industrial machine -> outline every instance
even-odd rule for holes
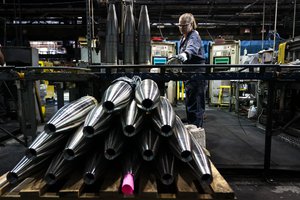
[[[300,36],[297,36],[292,40],[282,43],[279,45],[278,56],[278,63],[281,64],[289,63],[295,61],[300,58]]]
[[[176,53],[176,44],[173,42],[162,42],[152,41],[151,46],[151,60],[153,65],[157,65],[166,64],[169,58],[175,55]],[[173,104],[175,103],[176,95],[176,82],[174,81],[168,81],[170,82],[166,83],[167,90],[166,91],[167,97],[171,104]],[[154,68],[150,70],[153,72],[159,72],[159,68]]]
[[[153,65],[159,64],[163,64],[167,62],[167,59],[171,57],[176,54],[176,44],[173,42],[152,42],[151,45],[151,60]]]
[[[275,107],[273,121],[274,119],[274,124],[277,134],[282,133],[286,133],[279,136],[283,138],[282,139],[294,145],[296,145],[299,140],[300,136],[300,128],[299,124],[300,118],[300,86],[298,82],[291,82],[287,81],[276,85],[276,89],[274,93],[275,97],[275,101],[274,103]],[[290,73],[294,74],[300,71],[297,67],[300,63],[300,37],[299,36],[291,40],[286,42],[279,45],[278,58],[278,64],[290,64],[285,66],[285,68],[281,69],[281,73]],[[259,80],[258,91],[258,122],[261,124],[266,124],[267,97],[269,93],[268,86],[265,82]]]
[[[210,54],[210,64],[239,64],[240,60],[240,41],[223,40],[225,41],[220,43],[218,42],[211,42],[209,46],[210,50],[209,52]]]
[[[227,65],[234,64],[239,64],[240,60],[240,41],[222,40],[220,41],[211,42],[209,46],[210,50],[209,51],[209,55],[210,64],[229,64]],[[230,80],[213,80],[209,82],[209,103],[213,105],[229,105],[230,99],[230,92],[231,88]],[[227,71],[231,70],[230,66],[222,68],[220,68],[216,69],[212,68],[212,72],[217,71],[215,70],[222,71]],[[234,70],[237,68],[233,68]]]
[[[0,98],[2,95],[2,102],[0,102],[4,108],[5,111],[1,117],[7,121],[7,117],[13,113],[19,120],[20,124],[20,128],[24,135],[28,135],[36,130],[37,125],[37,121],[41,121],[41,111],[39,102],[39,80],[32,83],[29,83],[23,80],[1,80],[1,86],[3,90],[1,88]],[[18,66],[38,66],[38,59],[39,61],[38,51],[36,48],[24,47],[9,47],[7,46],[2,49],[5,59],[6,65],[9,66],[13,65]],[[21,72],[17,73],[21,78],[25,75]],[[30,126],[27,126],[25,118],[29,120]],[[25,88],[31,88],[31,91],[23,89]],[[15,137],[7,132],[6,133],[12,137]],[[35,110],[38,112],[31,112]],[[35,95],[31,95],[32,92]]]

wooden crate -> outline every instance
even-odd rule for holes
[[[41,177],[30,177],[15,185],[9,184],[6,180],[6,173],[0,179],[0,199],[20,199],[43,200],[56,198],[65,199],[87,199],[91,200],[96,199],[121,199],[125,198],[138,199],[180,199],[184,200],[195,199],[201,200],[220,199],[235,199],[234,192],[212,163],[213,182],[209,185],[203,185],[196,181],[190,173],[183,171],[179,171],[177,178],[173,185],[166,187],[159,181],[156,178],[153,174],[141,173],[136,183],[135,194],[131,196],[124,196],[120,191],[121,178],[120,174],[112,173],[108,174],[98,183],[91,186],[85,185],[81,177],[73,175],[66,181],[62,181],[59,183],[52,186],[47,185],[42,179]]]

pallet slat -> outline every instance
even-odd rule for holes
[[[4,194],[11,186],[7,180],[6,177],[7,173],[6,173],[0,177],[0,196]]]
[[[140,185],[139,191],[140,197],[141,198],[157,198],[157,187],[156,180],[155,176],[151,175],[146,176],[145,178],[141,180]]]
[[[48,186],[44,180],[40,178],[36,179],[34,178],[30,178],[31,180],[20,192],[21,197],[27,198],[26,197],[30,198],[31,197],[38,197],[44,194],[48,187]]]
[[[62,197],[70,197],[75,198],[80,196],[82,191],[84,187],[84,182],[82,178],[76,177],[71,177],[66,183],[59,191],[59,195]]]
[[[120,187],[122,178],[120,173],[115,173],[114,171],[110,171],[93,186],[86,186],[81,176],[74,174],[66,181],[62,181],[52,186],[47,185],[42,178],[31,177],[27,178],[18,184],[13,186],[6,181],[6,174],[0,177],[0,199],[30,199],[40,200],[49,198],[70,199],[116,199],[130,198],[139,199],[166,199],[189,200],[236,199],[233,190],[211,162],[213,177],[213,182],[209,185],[201,184],[188,172],[184,168],[180,170],[173,184],[167,187],[158,180],[154,174],[150,174],[146,171],[139,176],[136,182],[136,191],[134,195],[130,196],[124,196],[120,191]]]
[[[32,179],[33,178],[27,178],[24,180],[19,184],[14,187],[9,191],[3,195],[1,196],[9,197],[13,197],[18,198],[22,197],[20,195],[20,191],[29,184]]]
[[[211,166],[213,177],[213,181],[210,185],[214,193],[213,195],[216,199],[217,198],[234,199],[235,196],[233,191],[232,189],[227,182],[223,177],[212,163],[211,162]]]
[[[177,186],[178,194],[177,192],[178,197],[183,198],[183,199],[190,198],[194,199],[197,198],[198,192],[196,187],[193,181],[194,180],[188,179],[184,179],[186,178],[182,177],[182,174],[179,174],[178,177],[177,182]]]
[[[120,174],[110,172],[110,173],[107,174],[105,180],[104,178],[103,182],[100,187],[99,194],[101,196],[108,198],[119,198],[123,196],[119,193],[119,189],[121,182],[121,178]]]

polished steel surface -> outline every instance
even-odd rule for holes
[[[160,102],[156,110],[156,111],[152,117],[152,121],[153,119],[155,129],[163,136],[168,137],[172,135],[173,134],[173,130],[172,130],[175,124],[175,117],[176,115],[172,106],[167,98],[161,96],[160,98]]]
[[[154,109],[158,106],[160,98],[160,92],[156,83],[156,82],[150,79],[146,79],[142,81],[140,85],[137,86],[135,93],[135,99],[138,107],[143,110],[148,111],[150,111]]]
[[[24,156],[11,171],[8,172],[6,176],[8,183],[9,181],[12,185],[13,184],[33,174],[43,168],[48,162],[46,162],[50,159],[47,157],[29,158],[26,156]]]
[[[152,161],[157,153],[159,146],[160,142],[160,138],[158,134],[154,131],[151,129],[147,129],[141,133],[141,137],[139,143],[142,155],[142,158],[147,161]]]
[[[112,128],[112,129],[107,136],[104,143],[104,155],[106,159],[111,160],[112,160],[119,156],[122,152],[122,151],[124,144],[124,136],[122,133],[121,127],[119,127],[118,125]]]
[[[107,88],[103,95],[102,100],[102,105],[105,110],[107,113],[111,113],[119,110],[127,106],[131,99],[133,91],[131,85],[128,83],[124,81],[119,81],[115,82]]]
[[[77,157],[87,152],[90,148],[92,141],[92,139],[85,137],[83,133],[83,125],[81,125],[69,139],[67,142],[63,151],[63,155],[65,159],[70,160],[72,160]]]
[[[55,132],[59,132],[73,128],[74,128],[80,125],[84,121],[86,116],[90,111],[90,110],[94,108],[97,103],[97,101],[94,97],[90,96],[84,96],[79,99],[68,104],[64,106],[56,112],[54,116],[47,122],[44,128],[44,129],[47,133],[52,134]]]
[[[126,8],[126,13],[124,21],[124,42],[123,46],[124,44],[123,50],[124,48],[124,53],[123,64],[134,64],[135,59],[134,54],[135,56],[135,22],[133,14],[132,6],[131,5],[127,5]]]
[[[132,151],[127,151],[125,155],[124,153],[123,160],[123,175],[130,174],[134,175],[136,178],[137,173],[138,173],[141,166],[141,160],[139,155],[138,152]]]
[[[104,50],[105,58],[105,63],[113,65],[117,65],[118,64],[118,60],[117,56],[118,52],[118,21],[114,4],[109,4],[107,18],[106,25],[105,44],[105,52]]]
[[[138,50],[138,64],[150,64],[151,62],[151,39],[150,22],[148,14],[148,10],[146,5],[142,5],[141,7],[138,24],[138,42],[137,46]]]
[[[95,183],[96,180],[104,173],[108,163],[107,162],[103,155],[103,153],[102,155],[98,149],[97,149],[89,159],[88,159],[83,177],[84,182],[89,185]]]
[[[55,157],[54,157],[49,166],[45,174],[44,179],[47,184],[52,185],[56,183],[59,180],[67,175],[73,167],[72,164],[74,163],[71,161],[69,161],[63,158],[63,152],[61,152]]]
[[[192,160],[188,162],[189,165],[193,171],[195,175],[200,182],[204,182],[208,184],[210,184],[212,181],[213,180],[211,168],[209,159],[203,150],[201,146],[195,137],[191,134],[192,155]]]
[[[133,99],[126,108],[122,115],[121,120],[123,131],[124,135],[131,137],[135,135],[141,130],[144,117],[144,112],[138,109],[137,105],[135,100]]]
[[[107,114],[102,105],[103,104],[98,104],[87,116],[85,120],[84,125],[83,132],[84,136],[88,137],[92,137],[96,135],[105,133],[105,132],[109,127],[110,121],[113,115]]]
[[[174,164],[175,160],[174,156],[171,152],[165,151],[163,151],[159,154],[158,158],[157,167],[159,173],[160,179],[163,184],[168,185],[172,184],[174,181]]]
[[[47,132],[43,131],[43,132],[39,134],[25,152],[25,154],[28,158],[35,157],[40,157],[50,155],[58,150],[60,147],[65,145],[68,138],[72,132],[72,131],[57,132],[53,134],[48,134]]]
[[[171,137],[169,141],[170,144],[174,151],[175,155],[179,157],[182,161],[187,162],[192,160],[191,149],[190,135],[188,131],[185,127],[181,120],[177,115],[174,129],[174,136]]]

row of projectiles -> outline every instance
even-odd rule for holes
[[[24,156],[21,160],[7,175],[7,179],[10,183],[14,183],[33,174],[48,166],[44,179],[49,184],[54,184],[59,180],[64,178],[75,166],[80,167],[82,163],[86,163],[83,179],[86,184],[92,184],[104,173],[113,160],[120,162],[123,169],[122,190],[124,194],[133,194],[135,180],[143,160],[147,163],[156,165],[161,182],[167,185],[171,184],[175,178],[175,157],[187,164],[194,172],[198,180],[209,184],[212,180],[210,163],[202,148],[193,136],[185,127],[181,120],[175,113],[169,102],[165,97],[161,97],[156,83],[148,78],[142,81],[138,78],[131,79],[123,77],[112,82],[105,92],[100,103],[94,98],[90,96],[83,97],[61,108],[46,124],[43,132],[39,134],[26,151]]]
[[[151,52],[151,43],[150,24],[147,7],[146,5],[141,6],[139,19],[138,24],[138,35],[137,46],[138,58],[137,60],[138,64],[150,64]],[[117,65],[118,63],[118,27],[118,21],[114,4],[109,4],[107,19],[106,33],[105,52],[106,64]],[[135,63],[135,48],[136,44],[135,35],[135,22],[132,7],[131,5],[127,5],[125,11],[125,16],[123,26],[124,26],[123,31],[124,29],[123,39],[124,43],[123,47],[123,63],[131,65]]]

